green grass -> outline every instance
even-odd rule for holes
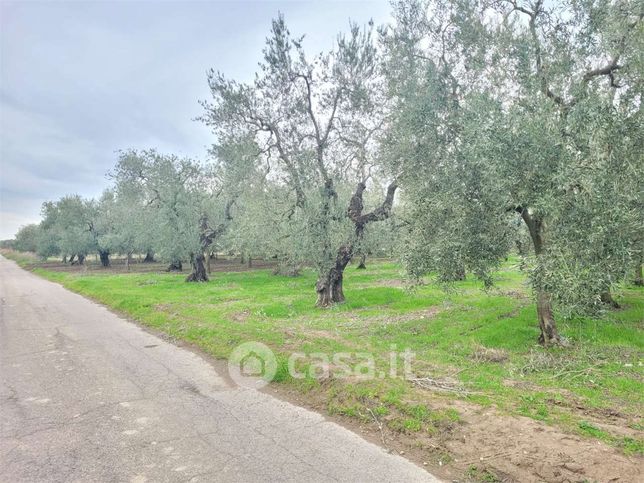
[[[6,249],[1,249],[0,252],[5,256],[13,260],[18,263],[21,267],[26,267],[39,261],[39,258],[35,254],[28,252],[20,252],[12,250]]]
[[[389,372],[389,352],[408,349],[416,353],[412,369],[417,377],[449,382],[457,389],[440,397],[461,398],[486,406],[495,405],[503,412],[527,416],[590,438],[603,440],[630,453],[642,453],[642,440],[615,435],[588,422],[576,407],[601,418],[603,411],[618,410],[629,422],[631,428],[641,427],[644,339],[643,334],[644,289],[626,286],[618,296],[623,309],[609,312],[602,320],[585,318],[559,322],[560,331],[570,342],[569,347],[545,350],[536,344],[538,334],[536,311],[515,259],[508,261],[499,273],[495,289],[485,292],[475,280],[467,279],[448,293],[430,284],[409,292],[399,283],[401,268],[393,263],[371,263],[367,271],[348,267],[345,279],[346,303],[330,309],[315,308],[314,273],[307,271],[299,278],[278,277],[266,271],[214,274],[209,284],[185,284],[184,275],[153,273],[138,274],[64,273],[35,269],[36,273],[94,299],[172,337],[193,343],[214,357],[226,358],[239,343],[257,340],[270,346],[278,355],[278,382],[325,398],[327,411],[366,421],[383,420],[390,428],[409,434],[423,432],[434,434],[459,423],[457,411],[431,408],[424,398],[428,393],[401,379],[388,377],[365,380],[334,380],[321,383],[308,375],[303,379],[292,378],[287,369],[287,359],[292,352],[333,354],[339,352],[366,352],[373,355],[377,375]],[[306,372],[312,366],[308,358],[297,369]]]
[[[473,481],[485,483],[495,483],[503,481],[497,477],[494,473],[487,469],[479,470],[475,465],[471,465],[466,473],[466,477],[468,478],[468,481]]]

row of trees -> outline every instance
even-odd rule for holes
[[[112,175],[115,186],[96,202],[69,197],[44,205],[41,225],[23,229],[16,242],[45,256],[56,253],[81,259],[93,249],[108,264],[108,253],[154,253],[177,269],[188,259],[193,269],[188,281],[207,281],[206,257],[223,247],[242,253],[276,257],[287,272],[306,262],[317,269],[317,305],[324,306],[343,301],[342,279],[347,263],[370,250],[397,251],[413,279],[434,273],[445,283],[472,273],[489,285],[500,262],[516,247],[522,252],[537,306],[541,342],[546,345],[560,343],[554,315],[596,311],[612,300],[611,291],[634,273],[641,284],[643,232],[641,103],[644,42],[643,11],[639,2],[594,0],[556,2],[507,0],[406,0],[393,4],[393,23],[379,28],[351,26],[330,51],[312,57],[304,51],[304,38],[291,35],[282,16],[275,19],[253,82],[237,82],[214,70],[207,75],[212,98],[203,102],[201,121],[212,128],[216,140],[207,165],[151,151],[122,153]]]
[[[43,203],[43,220],[38,224],[27,225],[20,229],[11,245],[17,250],[34,252],[43,258],[60,257],[64,263],[83,265],[88,254],[96,253],[104,267],[110,267],[112,254],[122,255],[128,266],[134,254],[145,255],[144,262],[159,260],[168,262],[167,271],[183,271],[185,261],[189,260],[192,270],[186,281],[208,281],[209,258],[218,253],[239,254],[250,261],[252,257],[277,259],[279,274],[297,275],[302,264],[309,263],[317,249],[309,244],[319,236],[309,230],[307,213],[294,213],[288,188],[271,181],[253,168],[255,151],[246,151],[237,144],[225,162],[223,147],[216,162],[200,164],[190,159],[160,154],[154,150],[122,152],[110,176],[114,183],[98,200],[84,199],[77,195],[62,197],[59,201]],[[353,242],[352,249],[359,250],[363,266],[367,252],[390,257],[393,253],[393,225],[388,224],[366,231],[367,218],[356,218],[355,224],[360,227],[360,240]],[[364,216],[362,208],[355,206],[355,217]],[[393,192],[388,198],[387,214],[393,200]],[[345,186],[341,194],[348,200],[349,194]],[[385,218],[375,213],[369,217]]]

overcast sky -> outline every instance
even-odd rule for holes
[[[203,158],[213,137],[205,126],[192,120],[201,113],[198,100],[208,98],[206,70],[212,67],[236,79],[248,80],[253,76],[272,18],[282,11],[293,34],[306,34],[306,50],[317,52],[330,47],[339,31],[346,30],[350,19],[365,25],[371,17],[378,24],[388,20],[388,1],[279,2],[261,1],[173,1],[45,2],[0,0],[0,239],[11,238],[21,225],[38,221],[42,202],[75,193],[89,197],[97,196],[108,184],[106,173],[114,166],[118,149],[155,147],[162,151]]]

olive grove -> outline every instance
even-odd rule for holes
[[[372,171],[378,168],[376,161],[378,139],[386,120],[387,99],[382,96],[383,87],[372,27],[363,30],[354,25],[346,36],[340,36],[333,51],[308,57],[303,46],[303,38],[292,37],[283,19],[280,15],[274,22],[264,50],[264,58],[253,84],[247,84],[228,79],[221,73],[210,71],[208,79],[213,99],[204,103],[203,121],[210,126],[218,137],[252,136],[258,147],[256,162],[265,171],[271,171],[273,181],[288,187],[291,197],[288,216],[305,241],[307,259],[316,266],[318,277],[316,288],[319,307],[344,301],[343,273],[354,254],[355,242],[361,238],[367,224],[387,218],[390,213],[397,184],[390,183],[380,205],[365,214],[363,203],[363,195]]]
[[[625,281],[642,282],[644,207],[642,199],[644,174],[641,106],[644,36],[642,4],[630,1],[404,0],[393,3],[392,23],[380,27],[351,25],[329,51],[312,55],[304,49],[305,39],[291,34],[282,15],[274,19],[253,81],[233,80],[212,69],[206,77],[212,98],[202,101],[201,121],[214,132],[213,144],[205,163],[151,150],[121,152],[110,176],[114,185],[95,201],[71,195],[43,204],[41,224],[24,227],[16,237],[15,248],[82,264],[89,253],[99,254],[102,266],[110,266],[110,254],[124,255],[128,266],[134,253],[165,262],[169,271],[180,271],[188,261],[192,269],[186,281],[207,282],[211,257],[218,253],[238,254],[251,265],[253,257],[278,260],[278,273],[295,275],[306,265],[316,270],[317,306],[326,307],[344,301],[343,278],[352,259],[362,269],[369,254],[399,257],[414,281],[430,276],[446,284],[474,275],[489,287],[500,264],[518,249],[533,292],[542,345],[562,344],[555,318],[599,312],[617,304],[613,295]]]

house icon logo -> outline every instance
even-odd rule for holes
[[[228,363],[229,375],[238,386],[257,389],[264,387],[274,378],[277,370],[277,365],[275,356],[271,349],[264,344],[256,342],[247,342],[236,347],[230,355]]]

